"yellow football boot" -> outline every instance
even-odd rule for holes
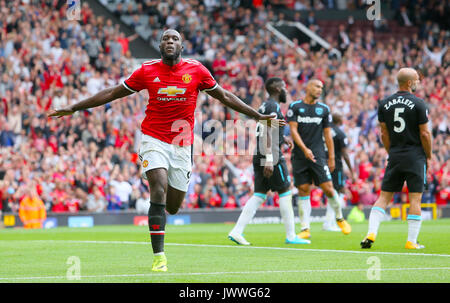
[[[342,220],[336,220],[337,224],[340,228],[342,232],[346,235],[350,234],[352,230],[350,224],[344,219],[340,219]]]
[[[158,255],[154,257],[152,268],[152,271],[159,272],[165,272],[168,270],[167,265],[167,259],[165,255]]]
[[[309,239],[311,238],[311,234],[309,229],[305,229],[301,231],[298,235],[299,238],[304,239]]]
[[[417,243],[414,243],[410,241],[407,241],[405,247],[407,249],[422,249],[426,247]]]

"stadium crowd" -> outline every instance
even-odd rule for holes
[[[58,1],[0,1],[0,208],[5,212],[18,212],[21,199],[38,195],[50,212],[76,212],[82,210],[97,212],[135,208],[140,212],[147,213],[149,199],[147,183],[141,177],[138,155],[140,135],[139,127],[144,115],[147,92],[142,92],[104,106],[58,119],[49,119],[46,115],[49,109],[72,104],[105,88],[119,83],[138,66],[129,49],[128,43],[136,37],[125,37],[111,21],[94,15],[87,3],[83,2],[80,22],[67,21],[65,6],[60,6]],[[420,70],[423,78],[417,95],[429,102],[429,115],[433,132],[434,159],[428,173],[429,188],[423,199],[443,205],[450,202],[450,151],[449,146],[450,74],[449,27],[433,19],[445,8],[436,1],[415,1],[418,5],[436,3],[420,21],[418,34],[396,41],[377,41],[373,32],[349,31],[340,60],[323,50],[313,51],[307,43],[300,46],[307,52],[305,57],[272,36],[264,27],[266,21],[289,17],[279,14],[263,1],[243,1],[252,5],[234,7],[226,1],[170,0],[165,2],[145,0],[138,2],[138,10],[148,15],[153,31],[151,41],[157,45],[161,31],[170,27],[178,30],[184,38],[184,57],[201,58],[221,86],[233,92],[256,109],[266,97],[263,84],[268,77],[277,76],[286,80],[291,101],[302,99],[307,79],[318,78],[324,82],[323,101],[345,117],[343,128],[349,139],[348,151],[356,174],[356,182],[346,181],[348,204],[372,205],[377,198],[387,156],[380,140],[377,125],[377,101],[396,91],[395,71],[402,66],[413,66]],[[204,94],[200,94],[196,113],[194,167],[183,208],[242,207],[253,192],[252,155],[253,129],[246,135],[245,128],[237,123],[231,126],[225,122],[245,119]],[[215,150],[205,139],[212,134],[211,121],[215,121],[214,128],[224,128],[224,147]],[[323,3],[325,8],[329,1],[294,1],[294,9],[309,9]],[[324,206],[324,196],[319,188],[310,193],[313,207]],[[264,206],[277,206],[277,195],[270,195]],[[247,151],[237,150],[232,154],[223,155],[224,150],[228,151],[234,146],[244,146]],[[397,195],[394,202],[406,202],[406,191]],[[285,153],[290,171],[290,151]],[[281,105],[283,113],[287,110],[288,103]],[[335,36],[332,41],[337,47],[339,38]]]

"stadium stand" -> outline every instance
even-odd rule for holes
[[[234,92],[255,109],[265,98],[263,84],[268,77],[277,76],[285,79],[292,100],[302,99],[306,81],[313,77],[321,79],[325,86],[324,102],[345,116],[344,129],[349,138],[351,160],[357,172],[358,180],[354,185],[347,181],[348,204],[373,204],[379,191],[386,155],[379,138],[376,115],[377,101],[396,90],[395,70],[402,66],[414,66],[422,72],[423,80],[418,95],[429,102],[433,132],[434,154],[433,165],[428,174],[429,188],[423,199],[444,205],[450,202],[450,150],[449,143],[450,77],[449,24],[439,16],[448,16],[449,6],[439,1],[415,1],[416,5],[409,10],[411,25],[404,23],[404,11],[399,4],[406,1],[391,1],[392,8],[398,10],[397,18],[375,28],[372,23],[359,21],[349,26],[348,21],[316,20],[318,33],[336,45],[343,44],[343,58],[338,60],[323,50],[312,52],[308,44],[300,45],[308,55],[303,57],[265,30],[265,23],[286,17],[278,13],[277,8],[292,7],[299,10],[325,10],[342,6],[342,1],[239,1],[200,0],[163,1],[145,0],[139,1],[99,0],[153,46],[157,48],[160,33],[171,26],[182,33],[185,43],[185,56],[201,59],[223,87]],[[103,107],[78,113],[71,118],[47,119],[46,112],[51,108],[74,103],[104,88],[121,82],[138,64],[128,48],[129,39],[105,18],[93,14],[87,2],[83,2],[80,22],[67,21],[65,1],[8,1],[0,0],[0,153],[0,208],[5,212],[18,212],[20,202],[30,188],[36,191],[48,210],[54,212],[103,211],[134,208],[146,195],[147,185],[140,177],[140,165],[137,155],[140,135],[139,127],[144,115],[145,93],[136,94]],[[252,194],[251,155],[215,155],[205,143],[194,159],[194,168],[183,208],[242,207]],[[203,93],[199,98],[195,148],[200,147],[207,134],[203,129],[207,121],[218,120],[225,129],[225,121],[241,118]],[[245,137],[245,129],[237,125],[237,133],[226,139],[231,145]],[[276,206],[278,197],[272,194],[264,206]],[[401,192],[395,199],[395,203],[406,202],[407,196]],[[339,29],[348,37],[339,43]],[[248,147],[253,138],[250,134],[243,145]],[[323,206],[323,197],[314,206]],[[286,155],[290,170],[290,153]],[[287,105],[282,105],[282,111],[286,113]],[[354,1],[358,10],[361,1]]]

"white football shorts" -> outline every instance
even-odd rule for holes
[[[158,168],[165,168],[168,173],[168,185],[180,191],[187,192],[191,174],[192,166],[192,159],[191,150],[192,146],[180,146],[167,143],[153,137],[143,134],[142,133],[139,155],[141,161],[142,171],[142,177],[147,180],[146,173],[147,171]]]

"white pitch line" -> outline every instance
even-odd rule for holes
[[[179,246],[202,247],[225,248],[257,249],[273,250],[292,251],[315,252],[349,253],[354,254],[386,255],[420,256],[431,257],[450,257],[450,255],[444,254],[411,253],[391,252],[363,251],[340,250],[322,249],[306,249],[298,248],[276,247],[267,247],[249,246],[227,245],[198,244],[168,243],[165,243],[165,245],[170,246]],[[67,240],[31,240],[25,242],[50,242],[55,243],[62,242],[75,243],[98,244],[124,244],[145,245],[149,245],[149,242],[127,241],[101,241]],[[12,242],[10,241],[4,241],[7,242]]]
[[[227,272],[214,272],[192,273],[163,273],[141,274],[95,275],[80,276],[80,279],[99,278],[131,277],[143,277],[166,276],[176,276],[195,275],[199,276],[208,275],[231,275],[254,274],[263,274],[286,273],[312,273],[335,272],[367,272],[368,268],[364,269],[330,269],[308,270],[289,270],[281,271],[283,270],[273,271],[249,271]],[[0,277],[0,280],[26,280],[49,279],[67,279],[67,276],[44,276],[42,277]],[[380,271],[390,271],[421,270],[450,270],[450,267],[432,267],[430,268],[380,268]]]

